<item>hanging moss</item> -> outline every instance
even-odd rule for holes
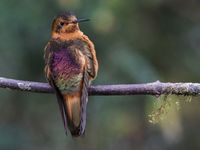
[[[149,118],[149,122],[153,124],[154,124],[158,123],[164,119],[165,119],[165,118],[170,110],[175,108],[178,112],[179,111],[181,107],[181,103],[184,102],[184,103],[188,103],[192,101],[192,96],[179,96],[173,95],[169,94],[171,95],[161,95],[154,104],[154,108],[152,112],[150,113]]]

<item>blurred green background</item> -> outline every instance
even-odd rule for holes
[[[43,55],[43,49],[50,37],[50,29],[53,18],[62,10],[73,10],[79,18],[90,18],[91,22],[82,24],[81,28],[90,38],[95,44],[100,68],[98,77],[93,84],[145,83],[159,80],[166,82],[200,82],[200,71],[199,67],[200,49],[200,2],[197,0],[120,0],[50,0],[46,1],[36,0],[0,0],[0,76],[24,80],[45,81],[43,70],[44,66]],[[55,149],[59,150],[70,149],[82,149],[127,150],[131,149],[146,150],[166,150],[170,149],[177,150],[200,149],[200,102],[199,98],[194,98],[192,102],[182,106],[179,111],[171,110],[167,118],[159,124],[154,125],[148,122],[148,116],[154,108],[156,97],[146,96],[90,96],[88,105],[86,134],[84,138],[76,139],[72,139],[70,135],[66,136],[65,135],[55,95],[49,94],[41,94],[20,92],[2,89],[0,91],[0,149],[11,150],[9,149],[22,150],[48,150]]]

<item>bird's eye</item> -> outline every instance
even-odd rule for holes
[[[64,22],[60,22],[60,25],[63,26],[64,24]]]

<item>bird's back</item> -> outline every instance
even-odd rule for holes
[[[83,55],[81,51],[81,47],[82,46],[77,45],[77,41],[81,45],[81,41],[79,40],[73,40],[75,41],[55,42],[56,46],[52,46],[54,47],[53,52],[50,59],[51,59],[51,63],[50,66],[54,80],[55,83],[61,92],[71,92],[79,90],[81,81],[83,77],[83,68],[85,64],[85,60]]]

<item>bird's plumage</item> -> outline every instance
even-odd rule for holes
[[[72,136],[79,136],[84,134],[86,122],[86,110],[88,98],[88,93],[87,89],[91,81],[96,77],[98,68],[98,64],[95,51],[94,46],[87,36],[82,33],[78,27],[77,31],[70,33],[65,33],[53,32],[52,37],[45,48],[45,56],[44,54],[45,62],[45,72],[47,80],[50,84],[55,90],[65,129],[68,127],[71,132]],[[73,20],[72,14],[65,14],[64,17],[70,16]],[[60,18],[63,14],[59,16]]]

